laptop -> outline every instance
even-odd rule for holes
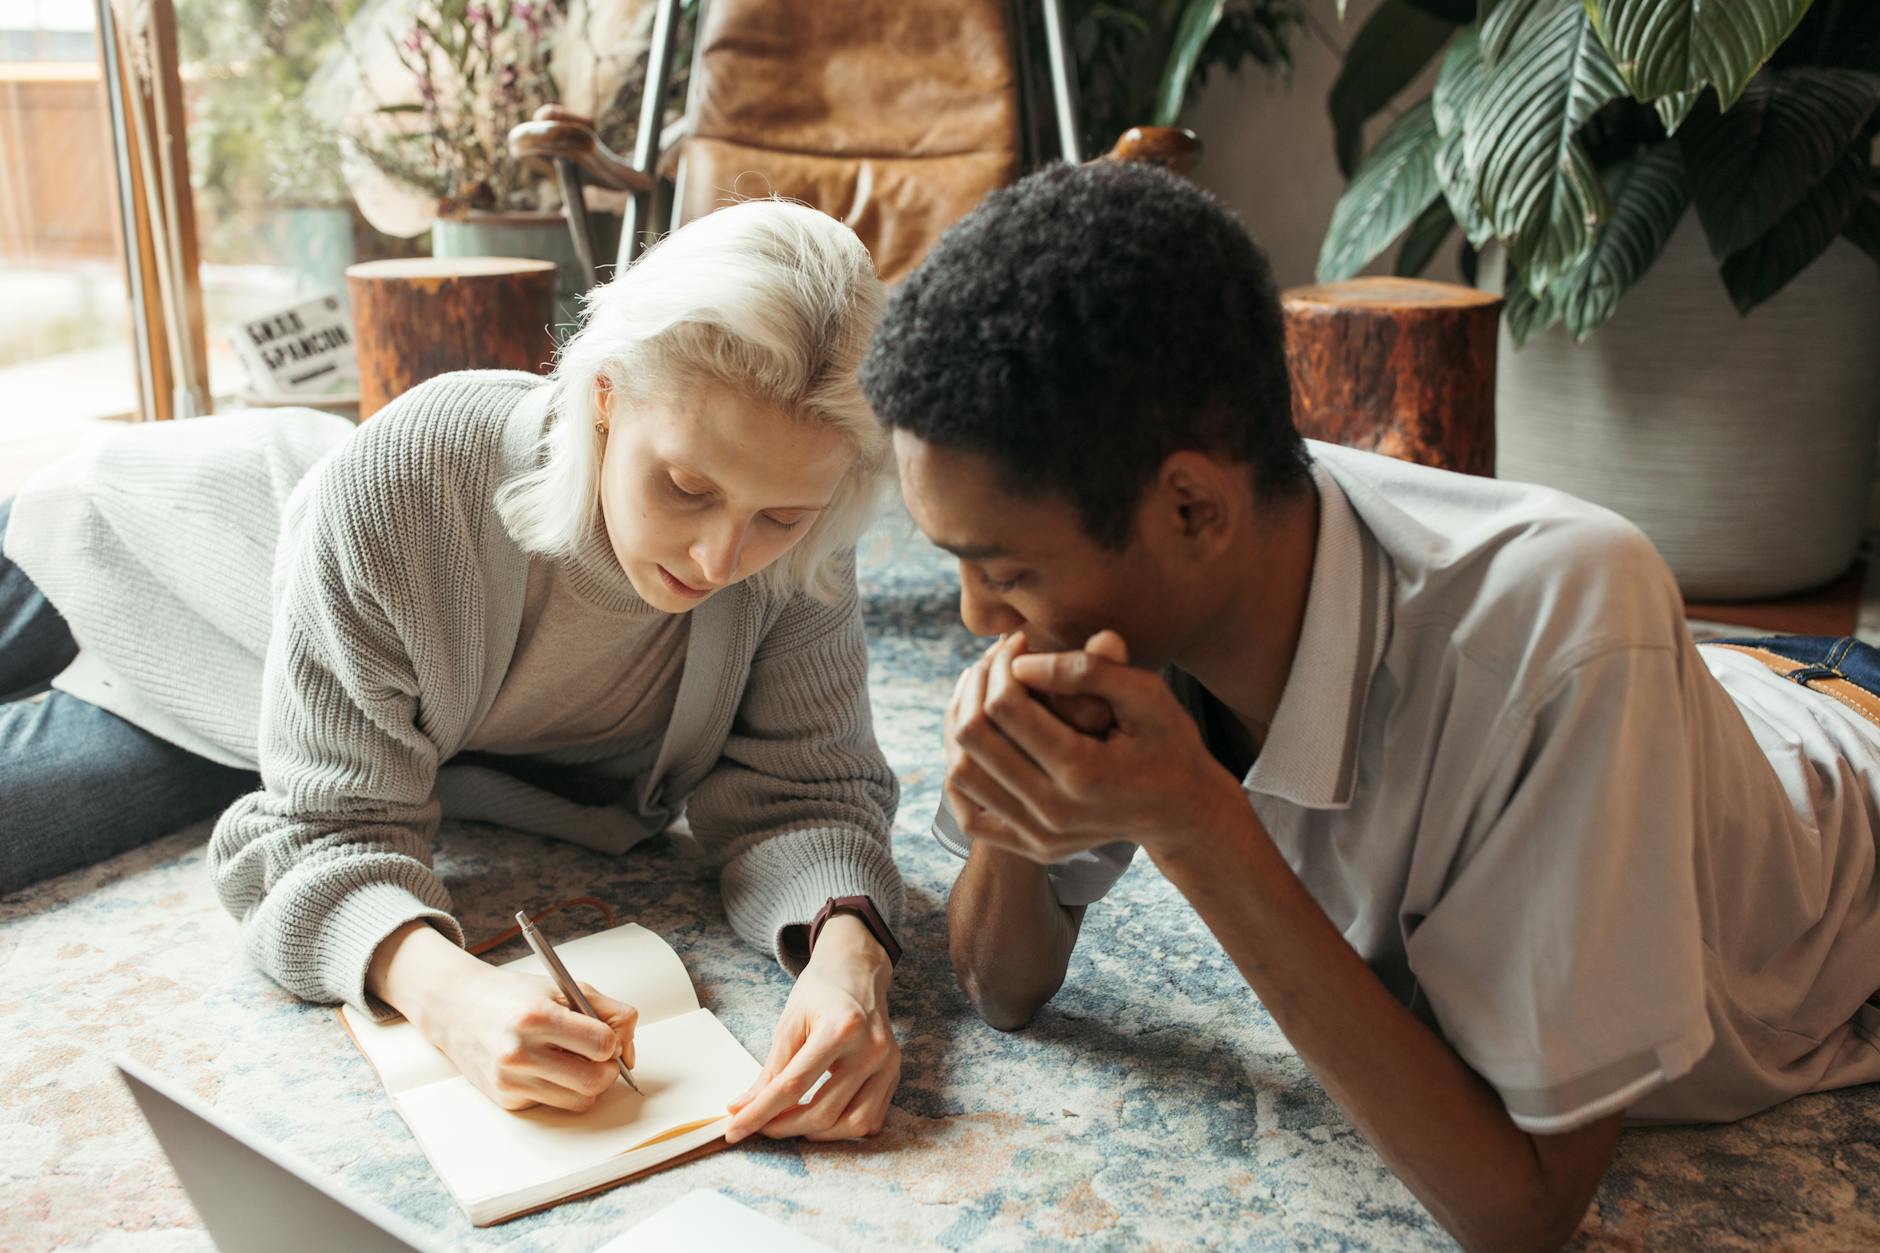
[[[443,1253],[444,1245],[382,1206],[322,1176],[307,1163],[277,1146],[268,1146],[229,1124],[178,1084],[122,1056],[115,1063],[216,1246],[223,1253],[277,1253],[285,1247],[317,1253]],[[599,1248],[593,1253],[648,1253],[750,1245],[777,1253],[830,1253],[824,1247],[724,1195],[703,1188],[686,1195]]]
[[[304,1161],[235,1129],[179,1085],[122,1056],[115,1063],[217,1248],[224,1253],[277,1253],[286,1246],[301,1250],[370,1253],[444,1253],[442,1246],[387,1209],[322,1177]]]

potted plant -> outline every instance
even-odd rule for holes
[[[1350,182],[1334,213],[1318,265],[1324,281],[1355,275],[1401,236],[1395,270],[1418,274],[1457,228],[1507,296],[1498,396],[1501,475],[1547,483],[1621,510],[1655,539],[1692,597],[1736,600],[1787,593],[1833,578],[1851,561],[1865,526],[1880,389],[1880,274],[1880,177],[1873,160],[1880,120],[1880,5],[1842,0],[1483,0],[1385,0],[1355,36],[1330,102]],[[1361,161],[1360,131],[1440,57],[1433,90],[1404,105]]]
[[[560,206],[552,171],[529,166],[510,155],[507,132],[541,105],[560,102],[563,70],[573,69],[585,79],[602,106],[594,111],[610,144],[628,140],[634,120],[623,102],[638,91],[633,63],[645,46],[650,0],[628,0],[607,10],[608,30],[597,33],[594,6],[576,5],[573,17],[565,0],[419,0],[408,26],[387,29],[380,13],[361,23],[368,48],[349,35],[351,57],[373,101],[363,120],[347,129],[346,146],[372,173],[414,194],[424,207],[409,229],[429,228],[434,256],[501,255],[553,260],[559,265],[558,298],[563,319],[571,322],[585,283]]]

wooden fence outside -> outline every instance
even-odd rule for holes
[[[98,65],[90,63],[0,63],[0,261],[110,259],[116,255],[115,231],[116,195],[107,106]]]

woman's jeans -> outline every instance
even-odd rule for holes
[[[109,857],[219,813],[236,798],[260,786],[256,773],[221,765],[162,740],[96,706],[50,688],[51,680],[73,660],[79,649],[65,621],[23,572],[0,552],[0,895]],[[13,502],[0,500],[0,549],[3,545]]]

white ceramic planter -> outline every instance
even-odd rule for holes
[[[1830,581],[1850,565],[1865,530],[1880,405],[1880,279],[1871,260],[1844,239],[1746,319],[1734,312],[1694,214],[1681,224],[1658,262],[1624,298],[1614,317],[1579,346],[1556,326],[1517,352],[1504,325],[1498,367],[1497,476],[1546,484],[1613,509],[1637,524],[1665,555],[1687,596],[1699,600],[1747,600],[1785,595]],[[1499,262],[1484,267],[1488,285],[1499,287]]]

